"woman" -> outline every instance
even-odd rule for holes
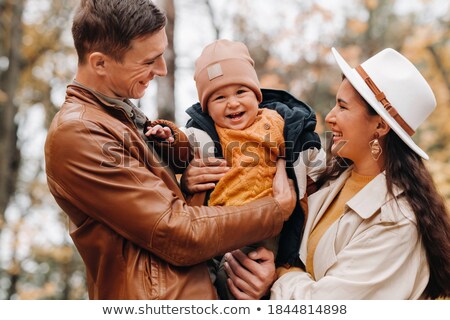
[[[305,267],[280,270],[279,277],[271,288],[271,299],[414,299],[450,296],[450,223],[443,199],[438,193],[430,175],[421,158],[428,159],[427,154],[412,141],[411,135],[435,108],[435,98],[428,84],[415,67],[404,57],[393,49],[385,49],[353,70],[336,51],[333,47],[333,54],[343,73],[343,79],[336,97],[336,104],[325,119],[333,134],[331,150],[333,157],[327,170],[318,181],[319,190],[308,198],[309,212],[300,251],[300,257]],[[272,259],[263,248],[256,255],[264,257],[264,264],[259,264],[255,257],[247,257],[236,251],[226,255],[231,293],[240,298],[258,298],[268,291],[274,270]]]

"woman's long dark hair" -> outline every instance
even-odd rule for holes
[[[406,145],[392,129],[386,136],[384,146],[386,182],[388,193],[393,196],[393,185],[403,188],[407,200],[415,214],[418,228],[426,253],[430,271],[430,278],[424,293],[425,297],[433,299],[441,297],[450,297],[450,218],[445,206],[445,202],[437,190],[432,178],[421,157]],[[317,181],[318,187],[330,180],[335,179],[353,163],[347,159],[334,157],[330,165]],[[377,113],[367,104],[369,114],[376,115]]]

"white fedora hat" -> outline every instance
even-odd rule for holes
[[[414,65],[405,57],[391,48],[385,49],[373,56],[356,68],[351,68],[334,47],[332,52],[342,72],[352,85],[360,94],[386,122],[395,133],[414,151],[423,158],[429,160],[428,156],[411,138],[415,131],[432,112],[436,106],[435,97],[429,85]]]

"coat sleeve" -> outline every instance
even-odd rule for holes
[[[173,123],[169,121],[165,120],[156,120],[149,123],[150,126],[160,125],[164,127],[169,127],[171,130],[174,138],[174,142],[168,143],[154,139],[149,139],[148,143],[152,143],[154,148],[166,163],[168,163],[174,171],[176,173],[181,173],[185,170],[189,163],[192,159],[192,154],[188,138],[185,133],[181,130]]]
[[[47,140],[46,147],[47,174],[52,191],[57,201],[71,204],[64,209],[70,209],[69,216],[86,216],[85,221],[76,221],[77,225],[89,223],[89,219],[99,222],[112,230],[111,236],[120,236],[151,252],[174,265],[193,265],[230,250],[274,236],[280,231],[283,223],[283,215],[277,202],[272,198],[268,197],[241,207],[189,207],[182,198],[175,181],[167,174],[161,178],[161,174],[156,175],[154,171],[164,172],[165,168],[154,168],[144,164],[143,160],[133,154],[131,150],[126,150],[119,139],[96,123],[80,120],[71,120],[58,125]]]
[[[299,157],[293,165],[298,187],[299,193],[299,199],[303,199],[310,195],[314,189],[314,183],[317,179],[320,174],[326,167],[326,156],[325,152],[322,147],[321,149],[313,148],[308,148],[300,153]]]
[[[427,277],[418,277],[422,270],[427,269],[426,259],[423,253],[415,224],[405,219],[401,224],[385,224],[381,222],[372,226],[356,237],[340,252],[335,256],[336,260],[325,273],[323,277],[316,281],[306,271],[295,271],[286,273],[275,282],[271,290],[271,299],[318,299],[325,300],[340,299],[344,300],[355,299],[415,299],[420,297],[414,294],[420,286],[420,293],[424,290],[428,280]],[[316,251],[316,255],[323,253]]]
[[[215,145],[212,139],[205,131],[192,127],[184,128],[180,128],[184,133],[187,137],[191,147],[192,152],[198,154],[196,155],[202,158],[215,157]]]

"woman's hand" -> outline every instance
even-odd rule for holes
[[[214,188],[216,184],[230,169],[224,159],[214,158],[201,158],[197,151],[194,158],[184,172],[181,178],[181,185],[182,189],[185,193],[192,194],[209,190]]]
[[[274,256],[272,252],[265,248],[261,247],[254,251],[249,253],[248,256],[238,249],[225,255],[226,263],[225,261],[224,267],[229,277],[227,283],[230,291],[234,296],[236,298],[242,300],[259,299],[268,293],[273,283],[276,279],[276,273],[275,269]]]

